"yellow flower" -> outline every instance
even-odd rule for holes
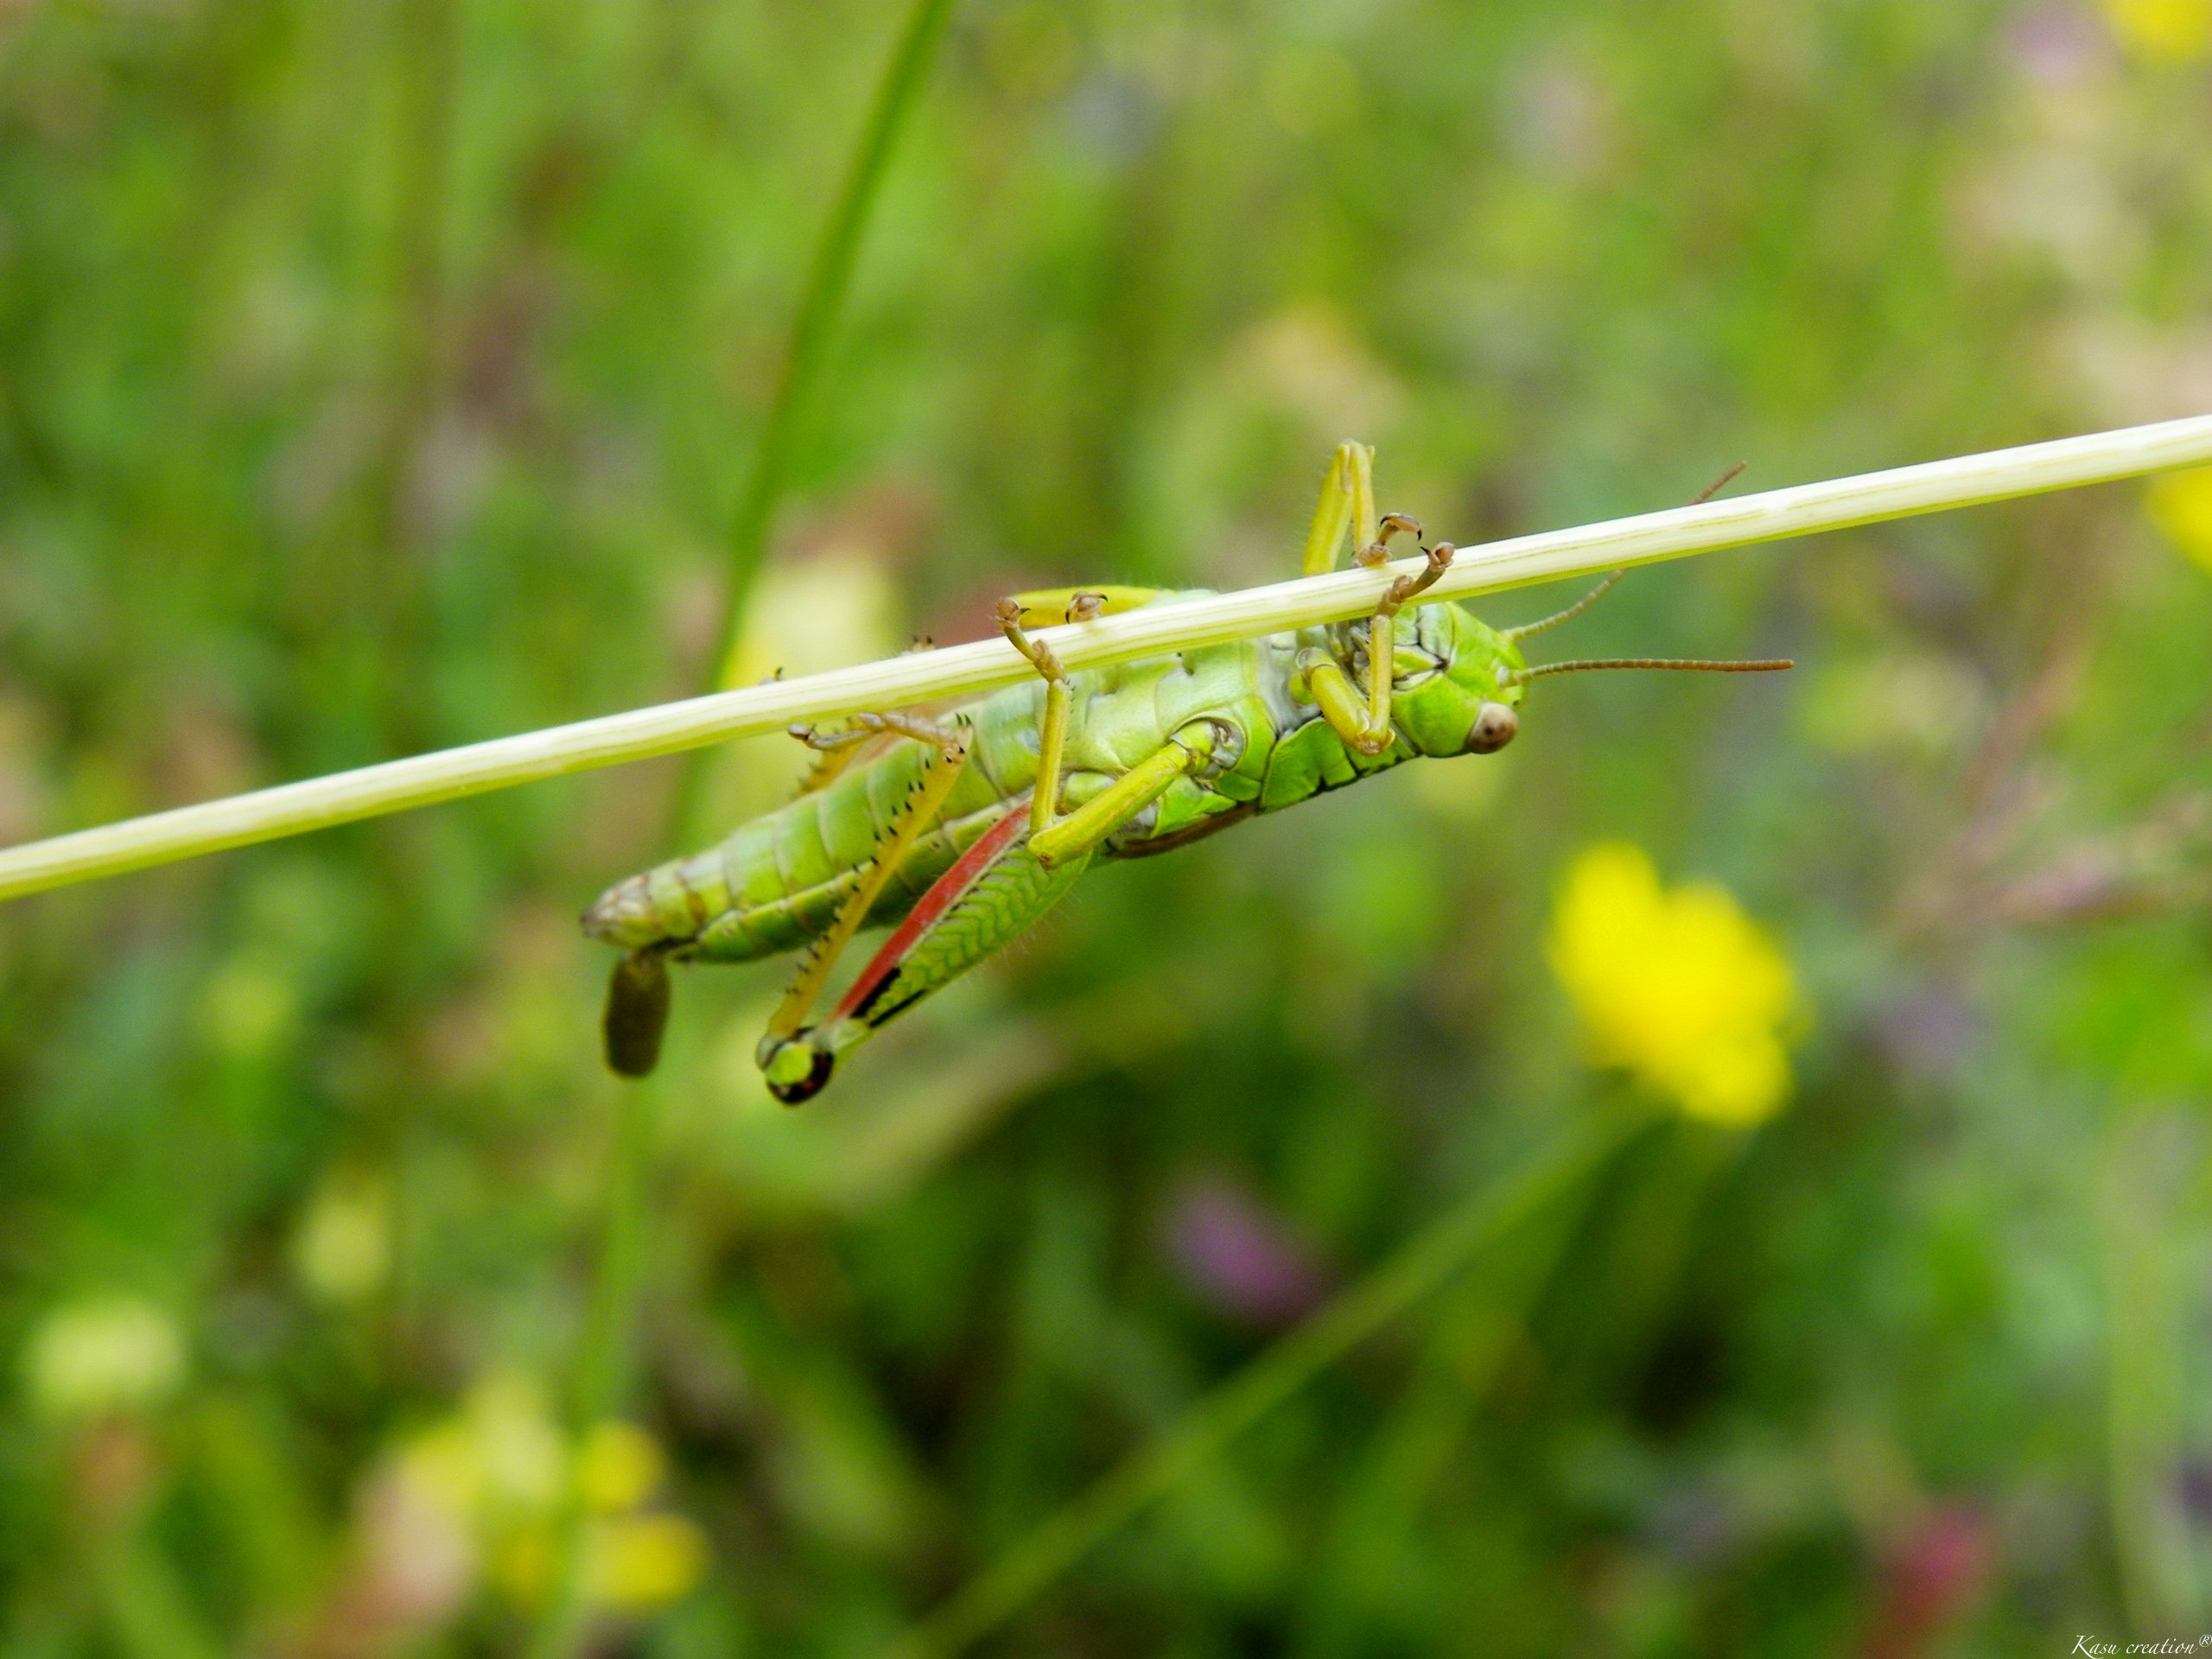
[[[724,688],[750,686],[779,673],[793,677],[892,655],[908,641],[897,622],[900,609],[899,585],[887,563],[888,549],[855,533],[798,562],[777,561],[765,569],[747,606],[744,628],[722,669]],[[718,810],[744,815],[748,803],[759,805],[785,799],[819,759],[798,743],[774,746],[738,745],[718,762],[736,795],[715,803]]]
[[[2159,531],[2181,552],[2212,573],[2212,467],[2162,474],[2148,486],[2147,502],[2150,516]]]
[[[708,1560],[707,1543],[700,1529],[686,1518],[669,1514],[644,1514],[601,1522],[594,1528],[588,1540],[588,1590],[592,1601],[622,1612],[651,1611],[682,1597],[699,1581]]]
[[[797,563],[778,563],[764,571],[747,607],[745,627],[724,669],[723,683],[728,689],[751,685],[779,671],[794,677],[843,666],[887,654],[904,643],[895,623],[899,609],[899,586],[886,564],[882,550],[861,539],[848,539]]]
[[[562,1501],[566,1452],[560,1429],[541,1386],[525,1375],[501,1371],[478,1380],[456,1413],[416,1433],[399,1450],[402,1477],[428,1503],[460,1522],[489,1529],[555,1512]]]
[[[601,1514],[618,1514],[639,1509],[658,1485],[665,1471],[665,1454],[654,1437],[635,1425],[610,1420],[595,1426],[585,1437],[577,1456],[577,1484],[586,1507]]]
[[[2212,0],[2104,0],[2105,11],[2115,33],[2130,49],[2146,60],[2167,64],[2186,63],[2205,55],[2212,47]]]
[[[493,1373],[472,1387],[464,1406],[471,1448],[480,1482],[480,1497],[499,1512],[531,1516],[550,1511],[561,1503],[564,1458],[561,1431],[545,1394],[534,1379],[518,1373]]]
[[[658,1440],[639,1427],[609,1420],[574,1441],[563,1435],[543,1389],[524,1374],[496,1371],[476,1382],[457,1411],[414,1434],[397,1449],[397,1490],[409,1501],[411,1526],[446,1525],[466,1552],[467,1576],[481,1576],[517,1606],[540,1606],[561,1580],[570,1524],[581,1524],[585,1595],[590,1605],[624,1613],[650,1613],[687,1593],[704,1571],[709,1552],[704,1534],[689,1519],[644,1508],[666,1475],[667,1456]]]
[[[1695,1118],[1739,1127],[1760,1122],[1782,1106],[1792,1084],[1783,1031],[1799,1008],[1791,967],[1764,930],[1745,917],[1726,890],[1707,883],[1664,889],[1649,857],[1632,844],[1606,843],[1591,847],[1574,861],[1558,893],[1548,950],[1551,964],[1578,1009],[1597,1060],[1624,1068]]]

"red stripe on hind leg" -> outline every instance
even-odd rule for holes
[[[855,1016],[874,996],[925,932],[950,911],[1000,855],[1014,844],[1027,826],[1027,812],[1026,798],[972,845],[924,893],[823,1022],[825,1027]]]

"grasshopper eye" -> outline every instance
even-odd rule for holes
[[[1512,709],[1501,702],[1485,702],[1481,706],[1465,741],[1465,752],[1484,754],[1497,752],[1510,743],[1518,732],[1518,717]]]

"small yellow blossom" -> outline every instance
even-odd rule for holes
[[[145,1409],[160,1402],[182,1382],[186,1367],[185,1339],[175,1319],[149,1303],[128,1296],[105,1296],[67,1304],[48,1314],[33,1331],[24,1353],[25,1379],[32,1403],[43,1415],[58,1420],[84,1419]]]
[[[899,584],[888,564],[888,550],[856,533],[848,536],[801,560],[772,562],[763,572],[746,607],[746,624],[724,666],[721,683],[728,689],[749,686],[777,674],[797,677],[889,656],[909,642],[897,624],[901,610]],[[716,801],[717,808],[743,815],[747,804],[785,800],[819,759],[800,744],[735,746],[720,763],[735,797]]]
[[[2177,549],[2208,571],[2212,573],[2212,467],[2163,474],[2152,480],[2147,490],[2148,510],[2155,526]]]
[[[1799,1007],[1790,966],[1764,930],[1745,915],[1725,889],[1707,883],[1665,889],[1649,858],[1634,845],[1605,842],[1586,850],[1569,869],[1557,897],[1548,950],[1552,966],[1575,1003],[1599,1062],[1624,1067],[1695,1118],[1738,1127],[1762,1122],[1783,1104],[1792,1084],[1783,1033]]]
[[[561,1433],[542,1387],[520,1373],[496,1372],[474,1383],[458,1413],[419,1432],[401,1449],[402,1474],[424,1497],[460,1521],[493,1528],[511,1518],[550,1513],[561,1503],[564,1452]]]
[[[709,1559],[706,1540],[698,1526],[683,1517],[662,1512],[625,1516],[595,1524],[588,1539],[588,1586],[592,1601],[622,1612],[646,1612],[664,1605],[686,1594],[701,1579]]]
[[[775,563],[764,571],[747,607],[745,626],[726,664],[721,683],[730,689],[751,685],[778,672],[794,677],[844,666],[887,654],[904,643],[898,631],[899,588],[880,550],[861,539],[848,539],[798,562]]]
[[[561,1432],[544,1393],[533,1379],[513,1374],[496,1374],[473,1387],[465,1407],[484,1498],[496,1506],[514,1512],[537,1512],[560,1503],[563,1459]]]
[[[581,1497],[588,1508],[602,1514],[621,1513],[639,1508],[658,1487],[665,1472],[665,1456],[657,1440],[633,1424],[611,1420],[595,1426],[586,1436],[578,1453],[577,1480]]]
[[[2212,0],[2104,0],[2104,9],[2115,34],[2130,50],[2146,60],[2167,64],[2192,62],[2212,51]]]
[[[645,1507],[666,1475],[667,1456],[654,1437],[633,1424],[601,1422],[575,1442],[564,1437],[542,1387],[525,1375],[499,1372],[480,1380],[455,1413],[416,1433],[397,1450],[398,1481],[418,1525],[433,1521],[454,1528],[465,1548],[468,1568],[520,1607],[541,1605],[562,1573],[568,1527],[582,1519],[585,1595],[591,1605],[626,1613],[650,1612],[686,1594],[703,1573],[709,1551],[703,1533],[688,1519]]]

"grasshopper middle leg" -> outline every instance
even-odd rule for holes
[[[1023,607],[1016,598],[1001,601],[996,617],[1006,637],[1036,668],[1046,686],[1036,779],[1030,805],[1028,848],[1047,868],[1087,853],[1154,802],[1179,778],[1198,768],[1211,757],[1217,738],[1212,722],[1196,721],[1081,806],[1064,815],[1058,810],[1071,704],[1066,671],[1048,645],[1028,636],[1022,626]]]

